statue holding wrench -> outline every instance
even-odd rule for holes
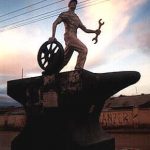
[[[64,59],[62,66],[63,67],[68,64],[69,61],[74,51],[78,52],[77,63],[76,61],[75,69],[83,69],[85,63],[88,50],[85,44],[83,44],[77,36],[77,32],[78,28],[79,28],[85,32],[88,33],[94,33],[96,34],[95,38],[92,39],[95,40],[95,44],[96,44],[98,40],[98,36],[100,35],[101,31],[100,29],[104,22],[102,24],[101,21],[102,19],[99,20],[99,28],[96,30],[89,29],[84,26],[80,19],[75,12],[77,4],[78,3],[77,0],[70,0],[70,1],[68,4],[68,11],[62,12],[57,18],[54,22],[52,26],[52,35],[49,39],[49,41],[50,43],[56,40],[55,36],[57,25],[63,22],[65,27],[64,41],[65,41]]]
[[[95,45],[98,41],[98,36],[100,35],[101,31],[102,30],[100,30],[102,25],[104,25],[104,22],[101,22],[102,19],[100,19],[99,22],[99,28],[96,30],[99,30],[99,33],[97,34],[96,35],[92,40],[93,42],[95,39],[95,43],[94,43]]]

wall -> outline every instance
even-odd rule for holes
[[[126,110],[118,110],[104,111],[102,112],[100,117],[100,121],[103,127],[104,128],[108,129],[129,128],[150,128],[150,117],[149,119],[150,113],[150,108],[141,109],[135,108],[134,109]],[[20,128],[24,127],[26,120],[25,116],[23,115],[19,115],[15,114],[15,115],[6,114],[4,115],[0,115],[0,128],[6,127],[13,128]]]
[[[136,108],[132,108],[134,109],[122,110],[118,110],[104,111],[101,113],[100,120],[101,123],[104,128],[139,128],[150,127],[150,120],[149,118],[150,114],[150,109],[148,108],[142,109]]]
[[[26,119],[24,115],[14,115],[7,114],[3,115],[0,115],[0,128],[7,129],[19,129],[24,127],[25,125]]]

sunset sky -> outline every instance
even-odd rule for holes
[[[80,18],[85,26],[90,29],[98,29],[98,21],[101,17],[105,23],[101,29],[102,33],[99,37],[97,45],[92,40],[95,34],[88,34],[79,29],[78,32],[78,37],[88,48],[88,54],[86,63],[84,69],[88,70],[92,72],[100,73],[122,71],[139,71],[141,74],[141,78],[139,82],[119,92],[118,95],[122,94],[129,95],[134,95],[143,93],[150,94],[150,83],[149,79],[150,75],[150,19],[150,4],[149,0],[86,0],[78,0],[78,4],[76,13]],[[1,3],[0,8],[0,99],[7,99],[6,92],[7,81],[21,78],[22,68],[24,72],[24,78],[41,75],[42,70],[37,63],[37,54],[40,47],[51,35],[52,24],[60,12],[67,10],[68,0],[26,0],[22,1],[18,0],[0,0]],[[56,38],[65,46],[63,38],[64,30],[63,24],[60,24],[57,29]],[[67,66],[61,71],[66,71],[73,70],[76,62],[77,53],[75,52]],[[41,17],[45,17],[46,19],[41,20]]]

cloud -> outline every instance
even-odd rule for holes
[[[150,89],[149,82],[148,83],[149,79],[149,72],[150,64],[146,63],[145,62],[142,66],[141,68],[141,65],[139,65],[137,66],[137,70],[140,72],[141,76],[140,80],[135,84],[125,89],[118,93],[118,95],[123,94],[130,95],[143,94],[141,93],[149,94],[150,92],[149,93]]]
[[[9,102],[11,101],[11,98],[9,96],[2,94],[0,94],[0,101],[4,101]]]
[[[87,59],[85,66],[85,69],[89,69],[96,68],[111,66],[113,68],[109,63],[119,62],[120,60],[124,60],[134,53],[136,49],[143,49],[144,54],[145,53],[149,52],[150,44],[149,40],[150,38],[150,33],[144,29],[149,29],[149,24],[140,23],[130,26],[132,32],[128,33],[126,32],[129,27],[129,24],[135,12],[135,9],[137,9],[147,0],[138,0],[134,1],[128,0],[111,0],[93,6],[84,8],[81,12],[79,11],[77,13],[87,28],[94,29],[98,29],[98,21],[101,17],[106,24],[102,27],[102,32],[99,37],[99,41],[95,46],[91,40],[96,35],[92,34],[87,34],[80,31],[78,35],[81,40],[89,48]],[[47,38],[46,31],[43,32],[43,28],[38,28],[34,26],[30,28],[18,28],[14,30],[11,30],[0,33],[0,76],[1,92],[5,92],[1,89],[5,89],[2,87],[6,87],[6,81],[12,79],[21,78],[23,68],[25,77],[33,76],[42,72],[42,71],[38,65],[36,57],[40,46]],[[68,65],[65,67],[66,71],[74,68],[76,62],[77,54],[75,53],[71,59]],[[62,32],[58,38],[63,38]],[[56,30],[61,32],[63,30]]]
[[[6,94],[7,93],[6,90],[6,85],[2,86],[0,86],[0,94]]]
[[[147,54],[150,54],[150,32],[149,28],[150,24],[150,20],[149,22],[145,22],[134,25],[134,26],[135,42],[137,46],[137,48],[141,50],[143,52]]]
[[[39,48],[43,42],[45,37],[42,32],[42,31],[37,28],[33,28],[28,30],[24,28],[19,28],[15,30],[11,30],[0,33],[0,93],[2,94],[6,94],[7,86],[7,81],[12,80],[14,80],[22,77],[22,70],[23,68],[24,77],[29,77],[31,74],[28,73],[42,72],[37,62],[37,55]]]
[[[122,50],[123,49],[135,49],[137,53],[143,52],[145,54],[149,56],[150,52],[150,30],[149,32],[150,21],[148,17],[141,17],[140,20],[129,23],[129,24],[126,28],[124,32],[115,39],[114,38],[113,45],[114,49]],[[135,14],[133,18],[137,15]]]
[[[28,31],[27,31],[24,29],[19,29],[2,32],[0,35],[0,54],[1,52],[0,59],[0,73],[6,74],[13,74],[21,75],[21,71],[23,67],[25,71],[28,71],[30,67],[30,69],[38,68],[36,56],[37,56],[37,53],[40,46],[44,40],[42,34],[40,30],[36,28],[37,29],[32,29],[32,32]]]
[[[2,94],[0,94],[0,107],[14,106],[20,106],[22,105],[10,97],[6,95]]]
[[[108,1],[95,5],[84,10],[84,13],[79,16],[84,24],[89,28],[94,29],[98,28],[98,21],[101,17],[105,23],[101,30],[102,32],[100,36],[99,37],[99,42],[95,46],[91,40],[94,36],[94,35],[85,36],[83,33],[80,33],[79,36],[84,41],[82,42],[86,43],[89,50],[87,62],[88,63],[87,67],[95,66],[97,64],[102,64],[106,63],[107,58],[106,57],[107,53],[107,49],[108,49],[111,43],[113,48],[114,41],[125,31],[128,26],[128,24],[131,19],[133,14],[134,14],[134,10],[145,2],[145,0],[138,0],[134,2],[132,2],[129,0],[124,1],[112,0],[113,1]],[[94,49],[98,49],[98,51],[96,50]]]
[[[127,34],[126,30],[129,28],[129,24],[134,14],[136,9],[141,7],[146,1],[147,0],[138,0],[134,2],[132,2],[129,0],[123,1],[113,0],[111,1],[106,1],[90,7],[85,8],[83,12],[81,13],[76,12],[79,16],[84,25],[88,28],[93,29],[97,29],[98,27],[98,21],[101,17],[105,23],[101,30],[102,32],[100,36],[99,37],[99,42],[95,45],[93,44],[92,39],[95,35],[91,34],[87,34],[81,31],[79,31],[78,36],[81,40],[88,48],[88,53],[85,68],[90,69],[91,69],[99,65],[104,65],[111,62],[108,60],[114,60],[117,58],[123,59],[127,58],[130,54],[134,52],[137,47],[136,48],[135,36],[133,30],[132,32],[132,36],[131,34]],[[73,57],[69,63],[68,68],[70,69],[74,64],[75,66],[75,57]]]
[[[7,81],[12,80],[17,78],[18,77],[11,75],[7,75],[3,74],[1,75],[0,73],[0,94],[6,94],[7,92]]]

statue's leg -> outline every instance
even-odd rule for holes
[[[67,64],[71,57],[73,53],[73,50],[77,51],[79,53],[78,56],[76,64],[75,69],[82,69],[84,66],[86,60],[87,52],[88,51],[86,46],[75,36],[68,36],[70,37],[65,36],[65,41],[67,46],[66,46],[64,58],[64,62],[63,66],[65,66]]]
[[[86,46],[79,40],[77,38],[78,44],[78,46],[74,49],[79,53],[78,56],[76,64],[75,69],[82,69],[83,68],[85,63],[88,50]]]
[[[82,50],[77,52],[79,52],[76,65],[75,68],[76,69],[80,69],[84,68],[84,66],[86,59],[87,53],[87,49],[79,49]]]
[[[73,49],[72,47],[66,46],[64,53],[64,56],[63,67],[68,64],[69,61],[72,55],[74,50]]]

